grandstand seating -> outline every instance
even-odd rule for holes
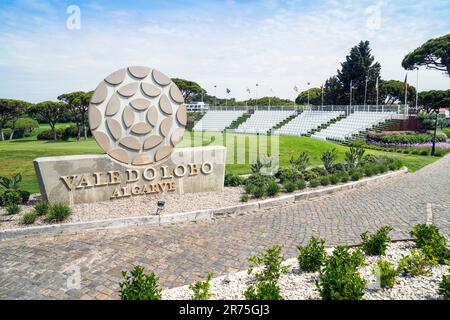
[[[316,129],[332,120],[337,118],[345,114],[343,111],[313,111],[307,110],[302,113],[298,116],[280,128],[274,131],[274,134],[279,135],[290,135],[297,136],[304,135],[313,130]]]
[[[282,122],[291,116],[296,114],[295,110],[288,111],[274,110],[270,111],[264,110],[256,110],[252,115],[235,130],[235,132],[242,133],[260,133],[264,134],[266,133],[278,124]]]
[[[351,138],[354,135],[359,133],[359,132],[367,130],[388,120],[391,119],[394,114],[393,112],[354,112],[345,118],[332,124],[328,127],[318,132],[315,133],[310,137],[322,140],[327,140],[344,141]]]
[[[197,122],[193,128],[193,131],[222,131],[226,129],[234,121],[240,117],[244,114],[243,110],[239,111],[208,111],[202,118],[199,122]]]

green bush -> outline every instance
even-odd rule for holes
[[[320,183],[322,186],[326,186],[330,184],[330,179],[327,177],[329,176],[325,176],[320,178]]]
[[[306,182],[303,180],[298,180],[295,185],[296,185],[296,189],[299,190],[305,189],[306,187]]]
[[[439,283],[439,287],[438,291],[440,295],[442,295],[444,299],[449,300],[450,300],[450,275],[444,275],[441,282]]]
[[[335,148],[327,150],[322,154],[321,160],[325,168],[328,173],[332,173],[333,169],[333,165],[337,158],[337,153]]]
[[[394,268],[390,261],[381,259],[377,259],[377,267],[373,269],[373,273],[378,277],[380,282],[379,283],[381,288],[392,288],[395,283],[396,279],[396,278],[400,273],[400,271],[396,268]]]
[[[21,200],[22,204],[27,204],[27,203],[29,200],[31,194],[30,193],[30,192],[23,190],[19,190],[19,193],[21,197]]]
[[[363,176],[361,172],[362,171],[356,170],[351,174],[351,177],[352,181],[357,181],[361,179],[362,179]]]
[[[447,241],[445,237],[441,235],[439,229],[433,225],[419,224],[414,226],[410,233],[415,239],[417,246],[422,249],[425,256],[429,264],[450,264],[450,250],[447,246]]]
[[[273,176],[258,174],[253,174],[246,179],[245,186],[244,188],[246,193],[252,195],[256,198],[260,198],[269,194],[269,185],[272,192],[277,188],[272,185],[275,183],[275,179]],[[278,190],[279,192],[279,187],[277,184]]]
[[[66,127],[68,128],[60,128],[56,129],[56,136],[57,140],[66,141],[70,138],[71,133],[70,131],[70,127]],[[37,135],[37,140],[54,140],[54,136],[52,131],[53,130],[49,129],[41,132]]]
[[[375,174],[375,170],[374,170],[373,166],[369,165],[367,165],[362,169],[364,170],[364,174],[368,177],[370,177],[374,175]]]
[[[324,262],[324,266],[320,271],[319,279],[315,282],[322,299],[325,300],[360,300],[363,296],[366,283],[357,270],[357,268],[364,265],[364,257],[359,249],[351,253],[348,248],[341,246],[337,246],[334,250],[332,255],[327,257]]]
[[[288,181],[283,184],[283,185],[286,191],[287,192],[291,193],[291,192],[295,191],[297,187],[296,183],[289,181]]]
[[[224,182],[224,186],[229,187],[233,187],[242,185],[244,183],[244,179],[239,176],[239,175],[232,173],[229,173],[225,174]]]
[[[284,300],[281,294],[279,285],[275,282],[267,281],[262,281],[264,282],[259,282],[255,285],[249,286],[244,292],[244,296],[246,300]]]
[[[402,259],[400,260],[398,268],[399,272],[403,272],[404,274],[408,274],[414,277],[421,275],[428,275],[431,271],[426,267],[428,266],[426,257],[421,251],[417,250],[411,250],[411,255],[407,256],[402,255]]]
[[[35,211],[31,211],[31,212],[26,213],[23,215],[22,222],[24,224],[33,224],[35,221],[37,217],[37,215]]]
[[[280,186],[274,181],[269,181],[267,185],[267,195],[270,196],[275,196],[279,194],[280,192]]]
[[[249,198],[248,194],[245,193],[241,195],[240,200],[242,202],[248,202]]]
[[[298,170],[295,168],[286,168],[280,170],[278,175],[281,183],[289,182],[293,182],[294,183],[299,180],[302,179],[302,173]]]
[[[314,179],[310,181],[309,182],[309,186],[312,188],[318,187],[320,185],[320,181],[318,179]]]
[[[367,136],[368,140],[390,144],[411,144],[432,142],[433,138],[433,135],[429,133],[400,132],[383,132],[379,133],[373,132],[369,132]],[[436,137],[438,142],[445,142],[447,138],[445,134],[439,132]]]
[[[309,156],[307,152],[303,152],[299,154],[298,158],[294,158],[293,154],[290,159],[290,163],[292,167],[299,171],[302,171],[306,169],[309,163]]]
[[[6,214],[8,215],[12,215],[20,213],[21,209],[19,205],[16,203],[11,203],[6,206]]]
[[[330,183],[334,185],[339,183],[341,179],[340,175],[338,174],[334,174],[330,176],[329,179],[330,179]]]
[[[316,171],[310,170],[304,170],[306,171],[302,171],[302,175],[304,180],[309,181],[313,180],[318,178],[319,176]]]
[[[254,276],[257,281],[257,284],[252,284],[245,290],[244,295],[247,300],[282,300],[278,283],[279,278],[282,274],[287,272],[289,266],[281,264],[285,260],[282,255],[280,246],[273,246],[263,253],[257,256],[253,256],[249,257],[249,260],[252,264],[247,272],[250,276],[256,267],[260,271],[255,272]]]
[[[309,242],[306,246],[299,246],[297,247],[299,254],[297,258],[299,265],[300,270],[311,272],[315,272],[319,271],[321,267],[326,256],[326,253],[324,245],[325,241],[321,239],[312,236]]]
[[[340,176],[340,179],[342,183],[344,183],[348,182],[350,178],[348,173],[347,172],[343,172]]]
[[[162,296],[161,294],[162,290],[159,286],[158,283],[159,278],[153,273],[147,274],[144,273],[144,268],[138,265],[134,267],[134,269],[129,272],[123,270],[122,273],[123,281],[119,283],[120,289],[120,296],[122,300],[161,300]]]
[[[38,216],[46,215],[48,213],[50,206],[50,204],[45,200],[39,200],[41,201],[37,201],[34,205],[34,210]]]
[[[362,250],[368,255],[385,255],[387,247],[391,240],[388,234],[393,229],[389,226],[384,226],[379,229],[372,235],[368,235],[368,232],[364,232],[361,236],[362,242]]]
[[[5,189],[11,189],[18,190],[21,182],[22,180],[22,174],[20,173],[19,173],[12,175],[10,178],[5,176],[0,176],[0,186],[4,188]]]
[[[0,206],[6,206],[14,204],[18,205],[22,202],[20,193],[18,190],[14,189],[8,189],[4,190],[0,190]]]
[[[56,203],[51,205],[46,216],[47,221],[52,221],[59,222],[64,220],[73,213],[72,212],[71,208],[66,204],[62,203]]]
[[[365,151],[365,149],[361,147],[357,146],[351,146],[349,150],[345,154],[345,158],[346,164],[349,169],[354,168],[360,165],[363,159]]]
[[[197,281],[192,285],[189,286],[189,289],[193,291],[192,301],[193,300],[207,300],[212,296],[209,292],[210,288],[210,282],[212,278],[213,274],[212,272],[209,272],[205,281]]]

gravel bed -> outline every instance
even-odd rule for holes
[[[372,274],[372,269],[376,263],[377,257],[366,256],[366,260],[367,266],[359,268],[359,272],[367,282],[364,299],[369,300],[419,300],[442,299],[438,294],[438,287],[443,275],[447,274],[449,266],[436,266],[430,267],[431,272],[430,275],[417,277],[403,276],[399,276],[393,288],[387,289],[377,288],[375,275]],[[287,300],[304,300],[321,299],[315,285],[315,281],[318,277],[318,273],[311,273],[301,272],[298,268],[297,259],[287,259],[285,263],[291,266],[288,273],[281,276],[279,283],[281,288],[282,296]],[[247,271],[234,272],[211,280],[211,289],[212,299],[223,300],[240,300],[245,299],[242,294],[248,285],[254,281],[253,277],[247,275]],[[391,243],[384,258],[390,260],[396,267],[402,255],[408,255],[410,250],[415,248],[414,242],[398,242]],[[176,288],[168,289],[163,291],[163,299],[171,300],[186,299],[191,299],[192,293],[187,286],[183,286]],[[328,253],[332,253],[332,248],[327,248]]]

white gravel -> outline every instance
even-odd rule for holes
[[[399,276],[393,288],[387,289],[377,288],[376,283],[376,278],[372,273],[372,269],[375,265],[378,258],[366,256],[366,266],[359,269],[360,273],[367,282],[364,299],[369,300],[416,300],[441,299],[438,294],[438,287],[443,275],[447,274],[449,266],[432,266],[430,275],[417,277]],[[282,296],[288,300],[302,300],[321,299],[315,285],[315,281],[318,277],[318,273],[308,273],[299,271],[298,266],[296,258],[285,260],[291,266],[288,273],[281,276],[279,283],[281,288]],[[248,276],[246,271],[241,271],[216,278],[211,280],[211,289],[212,299],[225,300],[244,300],[243,293],[247,286],[254,280],[252,276]],[[396,267],[402,255],[407,255],[411,249],[415,249],[415,244],[412,242],[397,242],[390,245],[384,258],[390,260]],[[163,299],[173,300],[182,299],[191,299],[192,293],[187,286],[183,286],[176,288],[168,289],[163,291]],[[326,252],[331,253],[333,248],[328,248]]]

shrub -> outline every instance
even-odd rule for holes
[[[326,172],[332,173],[333,165],[337,158],[337,156],[336,149],[334,148],[332,149],[326,150],[322,155],[321,159],[325,168],[328,171]]]
[[[362,278],[356,269],[364,264],[364,257],[359,249],[351,253],[348,248],[341,246],[337,246],[334,250],[332,255],[325,258],[324,266],[320,271],[319,279],[315,283],[323,300],[358,300],[363,297],[366,281]]]
[[[345,183],[349,181],[349,176],[347,172],[343,172],[340,176],[340,179],[342,183]]]
[[[228,174],[225,174],[224,182],[224,186],[234,187],[237,186],[241,185],[244,183],[244,179],[239,176],[239,175],[231,173],[226,173]]]
[[[246,179],[245,188],[245,192],[248,194],[252,194],[255,198],[259,198],[268,195],[268,190],[270,184],[273,192],[277,188],[272,185],[276,182],[273,176],[264,175],[260,174],[253,174]],[[278,190],[279,192],[279,187],[277,184]]]
[[[38,216],[46,215],[48,213],[50,205],[49,205],[48,201],[44,200],[39,200],[41,201],[36,202],[34,206],[34,210]]]
[[[345,160],[348,168],[354,168],[361,164],[363,157],[364,157],[365,149],[361,147],[357,146],[352,146],[345,154]]]
[[[189,289],[193,291],[192,301],[193,300],[206,300],[208,299],[212,296],[209,292],[210,286],[210,282],[212,278],[213,274],[212,272],[209,272],[207,276],[207,277],[206,281],[197,281],[192,285],[189,286]]]
[[[280,190],[280,186],[274,181],[269,181],[267,185],[267,195],[270,196],[275,196],[279,194]]]
[[[18,189],[21,181],[22,181],[22,177],[21,173],[17,173],[10,178],[4,176],[0,176],[0,186],[1,186],[6,189]]]
[[[312,170],[306,170],[302,172],[303,179],[307,181],[310,181],[318,178],[319,175],[316,172]]]
[[[328,175],[328,171],[324,168],[320,167],[315,167],[310,170],[316,174],[316,178],[323,177],[321,176],[326,176]]]
[[[122,300],[161,300],[162,294],[161,296],[162,289],[159,287],[158,282],[159,278],[153,273],[147,274],[144,273],[144,268],[138,265],[134,267],[134,269],[129,272],[123,270],[122,273],[123,281],[119,283],[120,289],[120,296]]]
[[[305,188],[306,188],[306,182],[303,180],[298,180],[296,183],[296,188],[297,190],[301,190]]]
[[[404,274],[408,274],[414,277],[421,275],[428,275],[429,271],[427,268],[427,260],[424,254],[418,250],[411,250],[411,255],[407,256],[402,255],[402,259],[400,260],[398,268],[399,272],[403,272]]]
[[[37,217],[37,215],[35,211],[31,211],[31,212],[26,213],[23,215],[22,222],[24,224],[33,224],[35,221]]]
[[[294,168],[288,168],[280,170],[279,177],[281,183],[289,182],[293,182],[294,183],[299,180],[302,179],[302,173],[298,170]]]
[[[364,174],[368,177],[369,177],[373,176],[375,171],[373,167],[369,165],[367,165],[362,169],[364,170]]]
[[[450,300],[450,275],[444,275],[441,282],[439,283],[439,287],[438,291],[440,295],[442,295],[444,299],[449,300]]]
[[[385,255],[388,243],[390,243],[391,239],[388,235],[391,230],[393,229],[389,226],[384,226],[377,230],[373,235],[369,236],[368,232],[364,232],[361,236],[362,242],[362,250],[368,255]]]
[[[338,174],[334,174],[329,177],[330,183],[334,185],[339,183],[341,178],[340,179],[340,175]]]
[[[439,229],[433,225],[419,224],[414,226],[410,233],[416,240],[416,245],[423,250],[423,252],[429,264],[450,264],[450,250],[447,246],[447,241],[445,237],[441,235]]]
[[[399,269],[394,268],[392,264],[388,260],[378,259],[377,262],[377,267],[373,269],[373,273],[378,277],[379,277],[379,284],[381,288],[392,288],[395,283],[396,279],[396,278],[400,273]]]
[[[63,128],[59,128],[57,129],[56,130],[56,136],[57,140],[67,141],[69,139],[70,135],[70,129]],[[41,132],[37,135],[37,140],[54,140],[54,136],[52,131],[50,128],[49,130],[45,130]]]
[[[27,204],[27,203],[29,200],[31,194],[30,193],[30,192],[23,190],[19,190],[19,192],[21,199],[22,204]]]
[[[248,300],[253,300],[257,299],[262,300],[281,300],[282,298],[279,287],[278,281],[282,273],[286,273],[289,267],[288,265],[283,266],[282,263],[285,259],[282,255],[280,246],[274,246],[258,256],[253,256],[249,257],[249,260],[252,264],[246,273],[252,274],[255,268],[260,269],[254,275],[258,283],[256,285],[252,284],[245,290],[244,295]]]
[[[326,186],[330,184],[330,179],[326,176],[320,178],[320,183],[322,186]]]
[[[297,187],[296,183],[288,181],[289,182],[285,182],[284,185],[283,185],[286,191],[287,192],[291,193],[291,192],[295,191]]]
[[[361,172],[362,171],[356,170],[351,174],[351,178],[353,181],[357,181],[361,179],[362,179],[363,176]]]
[[[293,154],[290,159],[290,163],[292,167],[299,171],[301,171],[305,170],[309,163],[309,156],[307,152],[303,152],[299,154],[298,158],[294,158]]]
[[[6,206],[6,213],[7,215],[11,215],[18,214],[21,210],[20,206],[16,203],[11,203]]]
[[[59,222],[64,220],[73,213],[72,212],[71,208],[66,204],[62,203],[56,203],[51,205],[46,216],[47,220]]]
[[[19,191],[14,189],[5,189],[7,190],[2,190],[0,194],[0,205],[2,206],[6,206],[14,204],[17,204],[21,203],[21,196]]]
[[[248,202],[249,198],[248,194],[245,193],[241,195],[240,200],[242,202]]]
[[[309,182],[309,186],[312,188],[318,187],[320,185],[320,181],[318,179],[314,179],[310,181]]]
[[[281,294],[279,285],[275,282],[268,281],[258,282],[255,286],[249,286],[244,292],[244,296],[246,300],[284,300]]]
[[[315,272],[319,271],[321,267],[326,256],[324,245],[325,241],[319,238],[311,237],[309,243],[305,246],[299,246],[297,247],[299,254],[297,258],[299,265],[300,270],[311,272]]]

